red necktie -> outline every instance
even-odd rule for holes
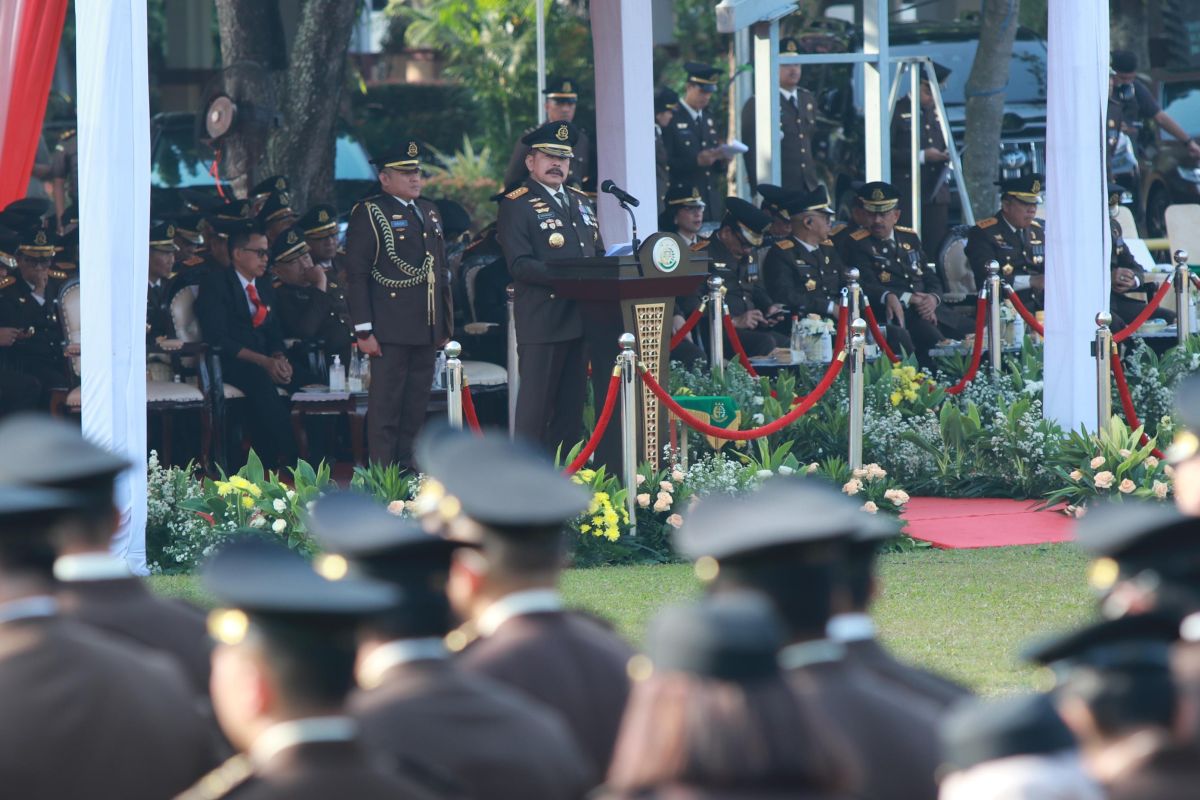
[[[255,309],[252,319],[252,323],[253,327],[257,328],[265,321],[269,309],[267,305],[261,301],[253,283],[247,283],[246,288],[247,294]]]

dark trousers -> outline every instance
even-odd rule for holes
[[[927,203],[922,206],[922,215],[920,235],[927,255],[935,261],[938,257],[943,241],[948,233],[949,223],[949,203]]]
[[[1115,317],[1120,317],[1128,323],[1133,321],[1146,307],[1147,303],[1120,293],[1112,292],[1110,296],[1110,310]],[[1150,316],[1166,320],[1170,324],[1176,322],[1176,314],[1174,310],[1167,308],[1164,303]],[[1157,290],[1156,284],[1151,284],[1149,289],[1144,290],[1149,297]],[[1114,325],[1113,331],[1117,330]]]
[[[413,444],[426,419],[438,349],[431,344],[407,345],[381,342],[382,355],[371,359],[371,383],[368,395],[368,431],[369,457],[372,462],[386,465],[394,463],[405,469],[413,467]]]
[[[238,388],[246,395],[247,417],[247,428],[252,445],[266,468],[273,468],[281,464],[294,465],[297,455],[297,451],[290,423],[290,410],[287,398],[278,393],[279,386],[273,382],[265,370],[254,364],[234,358],[222,358],[221,363],[224,381]]]
[[[516,433],[535,443],[539,443],[553,455],[561,444],[563,455],[582,439],[582,415],[586,391],[586,364],[584,338],[541,344],[518,344],[519,371],[520,379],[515,418]],[[596,404],[603,403],[604,397],[597,397]]]
[[[42,394],[42,386],[39,380],[34,376],[15,370],[0,368],[0,415],[25,410],[31,410],[37,408]]]

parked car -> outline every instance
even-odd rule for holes
[[[1187,151],[1185,146],[1151,120],[1141,123],[1134,137],[1134,151],[1137,157],[1137,172],[1121,180],[1135,193],[1135,212],[1143,234],[1150,237],[1166,237],[1165,210],[1169,205],[1200,203],[1200,165]],[[1155,71],[1148,85],[1161,107],[1191,136],[1200,135],[1200,72],[1173,72]]]
[[[152,150],[151,185],[157,189],[214,187],[217,183],[213,173],[213,151],[195,139],[195,115],[191,113],[172,112],[156,114],[152,121]],[[348,131],[340,131],[336,137],[335,186],[337,207],[344,214],[376,184],[376,174],[369,162],[369,154],[356,136]]]

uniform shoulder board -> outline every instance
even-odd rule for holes
[[[856,241],[860,241],[870,235],[868,230],[864,228],[856,231],[850,234],[850,238]]]
[[[566,187],[567,189],[585,197],[591,198],[595,198],[596,195],[593,193],[589,193],[577,187],[568,185]]]
[[[835,246],[835,244],[830,237],[826,239],[821,241],[819,244],[823,246],[831,246],[829,247]]]
[[[991,217],[977,221],[977,226],[981,229],[986,229],[996,225],[998,221],[996,217]]]
[[[789,250],[793,248],[796,244],[790,239],[786,239],[775,242],[775,246],[781,250]]]
[[[690,251],[698,252],[703,250],[709,246],[711,240],[705,239],[700,239],[690,247]]]
[[[283,281],[277,278],[272,281],[272,288],[278,290],[284,286]]]
[[[67,273],[60,270],[53,269],[49,271],[49,277],[59,280],[64,280],[68,277]]]
[[[905,233],[912,234],[916,234],[915,229],[898,225],[896,225],[895,230]]]
[[[182,262],[185,266],[189,267],[193,267],[198,265],[204,263],[204,259],[198,256],[192,256]]]
[[[847,225],[844,221],[834,226],[831,230],[830,236],[833,236],[838,234],[842,231],[846,229]]]
[[[59,142],[64,142],[68,140],[76,135],[76,129],[68,129],[61,134],[59,138]]]
[[[1031,227],[1042,228],[1043,226],[1042,220],[1036,219],[1031,222]]]
[[[78,270],[78,265],[72,262],[56,261],[56,266],[60,271],[71,272]]]
[[[253,775],[253,769],[250,759],[244,755],[236,755],[203,777],[189,789],[177,796],[175,800],[216,800],[227,795]]]
[[[511,200],[520,198],[529,191],[527,187],[521,186],[505,194],[506,198]]]
[[[4,277],[0,281],[0,290],[5,289],[15,284],[16,280],[13,276],[9,275]]]

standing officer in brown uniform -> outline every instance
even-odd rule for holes
[[[531,176],[520,186],[506,194],[499,207],[497,234],[515,284],[514,314],[519,358],[520,380],[515,425],[517,432],[553,452],[560,444],[566,452],[581,438],[587,362],[582,319],[574,301],[556,297],[551,285],[555,260],[603,255],[595,211],[583,192],[564,186],[579,132],[569,121],[544,124],[522,140],[531,150],[525,161]]]
[[[318,561],[317,571],[330,576],[347,571],[398,587],[404,595],[403,605],[361,624],[359,632],[358,689],[348,704],[370,746],[401,759],[415,758],[459,781],[473,800],[525,799],[568,800],[581,797],[589,788],[587,764],[559,715],[496,681],[460,668],[443,640],[455,625],[445,588],[456,543],[426,533],[416,522],[390,514],[378,503],[359,494],[347,493],[320,499],[314,510],[310,526],[329,555]]]
[[[368,404],[368,428],[370,459],[377,463],[411,467],[413,442],[424,422],[432,384],[437,351],[452,333],[451,292],[440,213],[433,202],[420,197],[424,179],[421,172],[422,147],[415,141],[406,141],[394,153],[372,161],[378,168],[381,191],[357,204],[352,211],[347,232],[345,257],[350,313],[361,352],[373,359]]]
[[[424,523],[459,541],[476,543],[478,547],[455,550],[448,588],[451,603],[474,639],[459,656],[465,669],[497,679],[561,713],[589,763],[591,783],[599,783],[608,767],[629,687],[626,666],[633,651],[599,620],[567,610],[557,587],[565,555],[564,525],[588,507],[589,493],[565,477],[551,462],[529,445],[492,432],[479,437],[461,432],[445,432],[422,441],[418,456],[427,480],[416,501]]]
[[[781,64],[779,68],[780,116],[780,134],[774,153],[781,161],[781,186],[787,191],[813,191],[819,184],[819,177],[812,149],[816,123],[815,99],[811,92],[799,85],[803,69],[797,64]],[[748,180],[752,189],[757,187],[756,158],[755,98],[751,97],[742,108],[742,138],[750,149],[743,155]],[[794,38],[786,37],[779,41],[781,55],[799,55],[799,44]],[[769,175],[762,178],[769,180]]]
[[[1012,286],[1026,307],[1033,312],[1044,308],[1045,260],[1045,234],[1040,223],[1036,221],[1036,212],[1041,199],[1044,177],[1038,173],[1001,182],[1001,208],[996,215],[980,220],[970,230],[965,252],[974,274],[977,287],[982,288],[986,281],[986,264],[994,259],[999,265],[1001,278]]]
[[[919,112],[914,123],[910,97],[898,99],[891,127],[893,182],[901,191],[905,225],[912,226],[911,195],[911,129],[913,124],[920,125],[918,159],[921,181],[921,237],[936,253],[947,233],[952,178],[949,154],[930,85],[923,72],[920,87]],[[939,84],[944,83],[952,70],[934,62],[933,67]]]
[[[688,78],[684,96],[680,99],[668,125],[663,132],[663,143],[666,150],[672,186],[696,187],[706,205],[706,219],[716,219],[723,211],[723,198],[717,193],[717,181],[727,165],[720,149],[721,141],[711,113],[707,109],[717,88],[718,69],[701,63],[689,62],[684,65]]]
[[[574,153],[565,184],[594,193],[595,189],[592,185],[592,176],[589,171],[590,151],[591,144],[586,132],[573,123],[578,101],[577,83],[570,78],[555,77],[547,79],[544,93],[547,124],[554,122],[571,122],[577,137],[572,143]],[[532,151],[525,139],[538,128],[534,127],[526,130],[514,148],[504,175],[504,185],[506,189],[521,185],[529,176],[530,170],[525,161]]]
[[[88,504],[68,491],[0,483],[0,769],[6,798],[98,798],[104,800],[163,800],[185,789],[212,765],[214,757],[207,729],[194,710],[194,695],[183,675],[170,659],[66,618],[54,596],[54,553],[50,538],[66,512],[78,512]]]

